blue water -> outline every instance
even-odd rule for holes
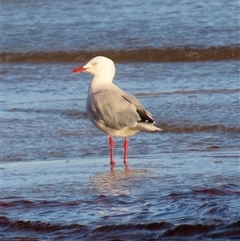
[[[149,154],[167,153],[179,150],[186,151],[192,149],[203,151],[212,146],[216,145],[221,150],[238,151],[239,143],[239,96],[238,61],[230,61],[226,62],[172,63],[160,63],[116,64],[117,71],[115,83],[123,89],[135,95],[141,102],[153,115],[158,125],[163,129],[163,133],[150,135],[145,133],[139,134],[134,137],[130,138],[130,154],[135,155],[140,153]],[[95,129],[87,118],[85,107],[88,85],[92,77],[87,74],[71,74],[71,69],[76,66],[72,64],[14,64],[4,64],[5,77],[3,99],[3,127],[2,136],[4,140],[4,148],[2,152],[3,161],[14,157],[18,160],[52,159],[60,157],[76,157],[88,155],[99,156],[108,156],[107,136]],[[116,154],[121,155],[123,148],[116,148]],[[209,143],[204,141],[210,136],[215,137]],[[92,147],[89,149],[89,141]],[[199,145],[193,145],[196,141]]]
[[[0,233],[4,240],[139,240],[211,240],[216,238],[223,241],[240,238],[239,213],[239,184],[240,108],[239,95],[240,91],[239,72],[239,1],[171,1],[86,1],[59,1],[3,0],[1,6],[2,26],[1,87],[1,167]],[[158,126],[164,130],[160,133],[140,133],[130,138],[128,168],[122,164],[123,142],[122,138],[115,138],[114,156],[117,164],[112,170],[109,164],[109,149],[107,136],[95,128],[87,118],[85,107],[88,85],[92,77],[87,74],[71,74],[71,69],[87,62],[83,50],[96,54],[104,50],[116,59],[116,76],[113,82],[126,91],[135,95],[147,110],[151,112]],[[155,49],[164,51],[165,57],[154,59]],[[76,54],[70,59],[73,50]],[[130,60],[127,56],[135,54]],[[235,50],[233,55],[228,51]]]
[[[230,1],[226,0],[214,1],[202,0],[204,1],[178,1],[166,0],[160,1],[152,0],[146,1],[142,0],[124,1],[106,1],[102,2],[96,1],[69,1],[65,2],[59,1],[48,1],[44,0],[38,1],[27,0],[23,1],[3,1],[2,6],[2,41],[3,51],[12,52],[25,52],[63,50],[69,51],[70,50],[123,49],[132,49],[144,47],[149,47],[162,48],[176,46],[206,46],[233,45],[239,43],[239,0]]]

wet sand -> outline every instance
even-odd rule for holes
[[[1,228],[4,240],[18,240],[17,237],[26,238],[21,240],[90,240],[167,240],[196,240],[202,238],[224,240],[240,237],[239,202],[240,198],[239,181],[239,153],[212,152],[198,153],[194,152],[157,155],[151,156],[133,156],[129,158],[129,164],[127,168],[123,165],[121,157],[117,157],[115,167],[111,170],[108,158],[87,158],[63,159],[50,161],[12,162],[3,163],[1,170],[2,181],[1,218]]]

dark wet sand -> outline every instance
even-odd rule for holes
[[[240,237],[239,202],[240,198],[239,179],[239,153],[209,152],[211,153],[193,153],[152,156],[136,156],[129,159],[129,168],[124,167],[121,158],[116,158],[117,164],[112,171],[107,158],[95,158],[66,159],[51,161],[17,162],[2,163],[1,173],[2,177],[1,226],[3,240],[18,240],[13,238],[22,237],[27,238],[19,240],[45,240],[50,237],[50,240],[167,240],[195,240],[203,238],[223,240]]]

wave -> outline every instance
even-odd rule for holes
[[[86,238],[83,240],[89,240],[88,237],[91,240],[97,240],[100,235],[102,239],[107,240],[114,236],[116,240],[125,240],[125,238],[138,241],[141,236],[141,240],[158,240],[161,238],[174,237],[178,238],[185,237],[213,238],[221,238],[222,240],[226,240],[226,238],[237,238],[240,234],[240,220],[239,220],[230,224],[221,224],[217,225],[196,223],[198,224],[183,224],[175,225],[168,222],[135,223],[104,225],[95,228],[79,224],[66,224],[66,225],[58,223],[54,224],[40,221],[36,221],[12,220],[4,216],[0,217],[0,226],[6,235],[10,233],[17,232],[17,236],[20,237],[22,231],[22,236],[35,233],[35,237],[38,235],[47,234],[51,233],[51,237],[55,239],[62,237],[66,237],[68,241],[71,237],[78,238]]]
[[[167,95],[173,95],[177,94],[182,95],[187,95],[204,94],[229,94],[236,93],[240,92],[240,88],[227,89],[225,88],[223,89],[199,89],[185,90],[181,90],[165,92],[159,92],[149,93],[143,92],[145,93],[140,93],[136,94],[136,96],[141,97],[153,97]]]
[[[87,118],[87,112],[85,111],[80,111],[76,109],[56,109],[42,109],[30,108],[26,109],[22,108],[12,108],[6,111],[10,112],[14,112],[31,113],[43,114],[52,115],[61,115],[69,118],[78,119],[83,118]]]
[[[103,55],[108,57],[112,59],[116,62],[182,62],[205,61],[212,61],[229,60],[240,59],[240,45],[234,45],[232,46],[222,46],[205,48],[203,47],[186,47],[157,49],[153,48],[145,48],[125,50],[107,50],[85,51],[83,50],[67,52],[63,51],[49,52],[31,52],[25,53],[3,52],[1,54],[1,61],[10,63],[23,62],[39,63],[46,62],[85,62],[94,57],[98,55]]]
[[[81,231],[87,228],[86,227],[85,225],[75,224],[64,225],[64,226],[60,224],[55,224],[47,223],[40,221],[25,221],[21,220],[13,221],[3,216],[4,217],[0,217],[0,222],[1,226],[7,226],[7,230],[9,231],[16,230],[41,232],[46,232],[59,230],[66,229],[74,229],[80,231]]]
[[[225,187],[220,187],[218,188],[210,188],[198,189],[194,189],[190,192],[182,193],[173,193],[169,194],[170,197],[174,199],[183,198],[183,195],[191,196],[192,195],[196,196],[197,195],[201,195],[218,196],[240,196],[240,191],[232,189],[229,189]]]
[[[157,126],[158,126],[164,131],[162,132],[178,133],[182,133],[203,132],[208,132],[219,131],[227,133],[240,134],[240,127],[236,126],[227,126],[223,124],[184,124],[178,123],[180,124],[174,124],[164,123],[159,120],[158,122],[157,120]],[[72,119],[87,119],[87,113],[86,111],[82,111],[75,109],[70,110],[60,109],[33,109],[31,108],[27,109],[17,108],[13,108],[6,111],[11,112],[17,112],[30,113],[34,113],[52,115],[59,115]]]
[[[181,125],[171,124],[165,123],[163,123],[159,126],[162,128],[163,132],[182,133],[201,132],[206,132],[219,131],[229,133],[239,134],[240,132],[240,127],[231,126],[227,126],[223,124],[219,124],[205,125],[197,124]]]
[[[194,195],[195,194],[199,194],[206,195],[204,194],[211,195],[218,195],[222,196],[231,195],[240,195],[240,192],[238,191],[232,190],[228,190],[225,188],[226,189],[214,188],[208,188],[204,189],[199,189],[193,190]]]

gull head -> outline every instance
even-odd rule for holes
[[[115,74],[115,67],[114,62],[110,59],[106,57],[102,56],[97,56],[92,59],[86,64],[83,66],[77,67],[72,70],[72,73],[83,72],[87,72],[97,77],[97,76],[104,77],[113,78]]]

